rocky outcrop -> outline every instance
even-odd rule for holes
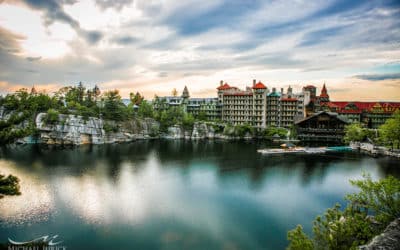
[[[390,223],[381,235],[375,236],[369,244],[365,245],[359,247],[360,250],[396,250],[400,249],[400,218],[397,218],[397,219]]]
[[[227,128],[223,125],[207,122],[195,122],[193,127],[185,129],[183,126],[177,125],[169,127],[165,133],[160,133],[160,124],[152,118],[134,119],[122,122],[108,121],[93,117],[86,118],[75,115],[69,115],[59,114],[58,121],[50,124],[46,123],[46,113],[39,113],[35,120],[37,130],[36,134],[24,138],[18,139],[17,143],[41,143],[51,145],[71,145],[94,144],[117,143],[134,141],[140,139],[149,139],[153,138],[194,140],[199,139],[240,139],[235,133],[235,129],[232,127]]]
[[[86,120],[80,116],[68,115],[59,115],[59,121],[54,124],[47,124],[43,121],[47,113],[40,113],[36,118],[36,126],[39,132],[39,136],[38,141],[45,144],[70,145],[93,144],[102,144],[106,142],[106,134],[103,128],[103,121],[97,118],[91,117]]]
[[[151,138],[158,134],[159,124],[152,119],[135,120],[127,122],[119,123],[108,121],[106,122],[101,119],[92,117],[85,119],[81,116],[67,115],[59,115],[59,121],[54,124],[47,124],[44,122],[46,113],[40,113],[36,118],[36,125],[38,132],[37,142],[52,145],[71,145],[94,144],[129,142],[134,140]],[[25,141],[32,140],[29,138],[25,138]]]

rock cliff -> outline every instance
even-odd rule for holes
[[[361,250],[378,250],[382,249],[389,250],[395,250],[400,249],[400,218],[397,218],[397,219],[391,222],[387,227],[382,234],[379,235],[374,237],[371,242],[367,245],[361,246],[358,248]]]
[[[239,139],[233,127],[228,128],[223,125],[207,122],[195,122],[190,128],[179,125],[174,125],[170,127],[163,133],[160,132],[160,123],[150,118],[139,119],[138,118],[123,122],[107,121],[93,117],[85,118],[80,116],[60,114],[56,122],[46,123],[46,113],[40,113],[35,117],[36,134],[18,140],[17,143],[41,143],[51,145],[71,145],[94,144],[129,142],[140,139],[162,138],[165,139],[191,139],[195,140],[200,139]]]
[[[159,124],[152,119],[146,119],[120,123],[105,121],[101,119],[92,117],[85,119],[81,116],[67,115],[59,115],[59,121],[54,124],[46,124],[43,119],[47,113],[40,113],[36,118],[36,125],[38,132],[37,142],[52,145],[70,145],[93,144],[115,143],[132,141],[138,139],[144,139],[153,137],[154,130],[158,130]]]

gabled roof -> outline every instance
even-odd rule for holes
[[[308,120],[314,118],[323,114],[326,114],[343,122],[344,123],[348,124],[349,122],[345,119],[339,116],[338,113],[331,112],[321,111],[303,119],[295,122],[295,124],[298,124]]]
[[[259,82],[252,87],[254,89],[266,89],[267,87],[261,82]]]
[[[223,85],[218,87],[217,89],[220,90],[226,90],[232,88],[226,83]]]

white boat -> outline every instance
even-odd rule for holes
[[[281,149],[277,148],[271,149],[261,149],[257,150],[258,153],[267,154],[280,154],[297,153],[304,153],[305,151],[305,149],[300,147],[296,147],[294,148],[289,148]]]
[[[326,147],[307,148],[303,147],[294,147],[292,148],[285,148],[281,149],[277,148],[273,149],[261,149],[257,150],[258,153],[265,154],[289,154],[298,153],[317,154],[324,153],[327,151]]]

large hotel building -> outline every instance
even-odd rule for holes
[[[385,122],[396,110],[400,110],[400,102],[331,102],[325,84],[323,86],[320,95],[317,96],[316,86],[308,85],[302,88],[302,92],[294,93],[290,85],[285,93],[282,87],[279,92],[276,88],[269,89],[260,81],[253,80],[252,86],[242,90],[223,81],[222,80],[217,88],[217,98],[190,98],[188,89],[185,87],[181,96],[168,96],[156,98],[153,102],[155,110],[167,109],[172,106],[178,106],[183,107],[186,112],[191,113],[194,117],[205,116],[208,120],[221,121],[228,124],[235,125],[250,125],[260,129],[273,126],[278,127],[290,128],[295,122],[322,111],[333,112],[346,121],[351,122],[360,122],[370,128],[376,128]]]

